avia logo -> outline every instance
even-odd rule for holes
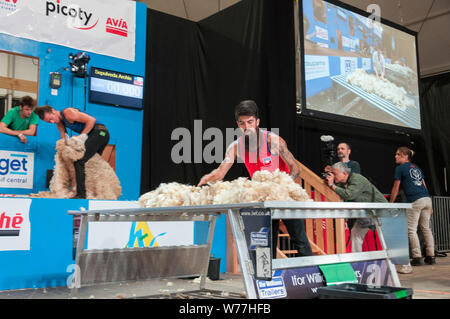
[[[125,248],[142,247],[157,247],[159,246],[155,239],[162,236],[166,234],[166,232],[161,233],[154,237],[146,222],[133,222],[131,226],[129,240]]]
[[[14,174],[17,175],[27,175],[27,170],[28,172],[27,166],[28,162],[27,159],[28,155],[16,154],[12,154],[11,153],[10,158],[0,158],[0,175]]]
[[[73,27],[82,30],[88,30],[93,28],[98,24],[99,19],[92,25],[88,26],[94,13],[90,13],[82,9],[79,5],[73,4],[65,5],[61,4],[62,0],[56,0],[56,3],[51,1],[46,1],[46,16],[53,15],[61,15],[69,17],[68,24]]]
[[[16,213],[13,217],[6,215],[6,212],[4,212],[0,214],[0,237],[5,236],[19,236],[21,226],[24,220],[20,213]]]
[[[122,19],[117,19],[111,18],[109,17],[106,22],[106,32],[114,34],[125,37],[127,37],[128,33],[128,29],[126,21]]]

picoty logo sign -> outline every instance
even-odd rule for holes
[[[22,38],[69,47],[78,50],[110,56],[135,62],[136,36],[136,18],[137,6],[136,1],[112,0],[0,0],[0,33]]]
[[[86,9],[77,4],[68,4],[63,1],[57,0],[55,1],[46,1],[46,16],[59,16],[68,18],[67,23],[71,26],[77,29],[84,30],[89,30],[93,28],[98,24],[99,18],[95,20],[93,17],[94,14]]]
[[[0,151],[0,188],[18,188],[33,189],[34,154],[35,153],[3,151]]]

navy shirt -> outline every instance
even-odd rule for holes
[[[80,134],[84,130],[85,124],[85,123],[75,121],[74,123],[71,123],[66,120],[63,113],[65,109],[64,108],[61,112],[62,117],[63,121],[65,127],[70,129]],[[101,124],[96,121],[95,125],[96,124]]]
[[[360,164],[356,161],[349,160],[349,161],[345,163],[347,167],[349,167],[351,170],[351,172],[361,174]]]
[[[407,201],[411,203],[421,198],[430,196],[428,191],[423,183],[424,175],[420,168],[416,165],[409,162],[396,166],[395,173],[395,180],[400,180],[400,184],[407,198]]]

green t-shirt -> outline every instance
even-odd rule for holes
[[[17,131],[21,131],[26,130],[28,129],[30,125],[35,124],[37,125],[39,121],[39,117],[33,112],[31,113],[30,117],[26,118],[21,118],[20,113],[20,106],[16,106],[9,111],[7,113],[3,118],[1,122],[5,123],[9,129]]]

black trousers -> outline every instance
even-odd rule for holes
[[[97,153],[101,156],[109,140],[110,136],[108,131],[104,125],[100,124],[96,124],[93,129],[89,132],[88,137],[85,143],[85,154],[83,158],[75,162],[74,163],[75,172],[76,176],[77,190],[77,198],[86,198],[85,171],[85,165],[88,160]]]
[[[306,233],[305,224],[303,219],[289,219],[283,220],[284,224],[285,224],[291,239],[292,240],[297,251],[296,257],[305,256],[312,256],[313,254]],[[274,219],[272,222],[272,236],[273,258],[276,258],[276,251],[278,236],[279,224],[279,220]]]

